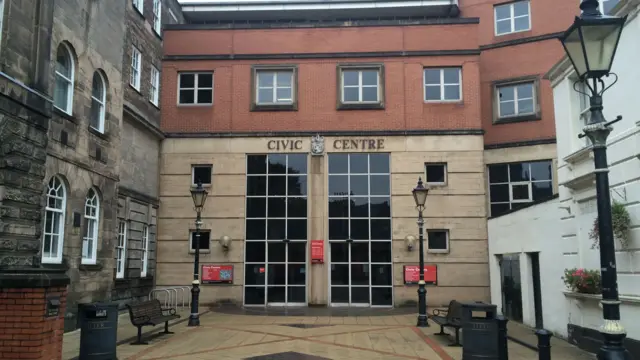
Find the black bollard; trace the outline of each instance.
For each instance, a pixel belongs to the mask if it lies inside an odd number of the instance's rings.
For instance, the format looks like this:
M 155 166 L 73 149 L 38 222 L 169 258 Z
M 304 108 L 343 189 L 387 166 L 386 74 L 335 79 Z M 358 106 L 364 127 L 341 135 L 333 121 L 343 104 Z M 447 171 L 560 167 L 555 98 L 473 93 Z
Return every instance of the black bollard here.
M 507 329 L 507 325 L 508 319 L 501 315 L 497 315 L 496 319 L 498 323 L 498 350 L 499 360 L 508 360 L 508 348 Z
M 538 346 L 539 360 L 551 360 L 551 349 L 550 340 L 552 333 L 544 329 L 540 329 L 535 332 L 538 338 Z

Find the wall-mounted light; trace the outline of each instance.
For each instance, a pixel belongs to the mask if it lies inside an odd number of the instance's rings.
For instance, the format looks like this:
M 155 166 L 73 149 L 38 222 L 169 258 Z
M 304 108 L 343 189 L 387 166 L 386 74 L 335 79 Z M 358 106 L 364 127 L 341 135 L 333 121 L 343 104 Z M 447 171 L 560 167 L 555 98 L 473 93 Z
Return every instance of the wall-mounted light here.
M 225 252 L 227 252 L 229 249 L 231 243 L 231 239 L 229 236 L 225 235 L 223 235 L 219 240 L 219 242 Z
M 416 241 L 416 237 L 412 235 L 407 235 L 405 238 L 405 244 L 407 248 L 408 251 L 412 251 L 415 243 Z

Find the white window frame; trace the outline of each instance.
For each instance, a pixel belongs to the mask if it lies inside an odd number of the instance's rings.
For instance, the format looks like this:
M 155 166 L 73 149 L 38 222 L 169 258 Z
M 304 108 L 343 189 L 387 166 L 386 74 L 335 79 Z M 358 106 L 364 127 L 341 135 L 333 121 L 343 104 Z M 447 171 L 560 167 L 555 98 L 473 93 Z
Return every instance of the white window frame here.
M 102 92 L 102 98 L 100 99 L 96 97 L 93 93 L 93 78 L 92 81 L 92 91 L 91 96 L 92 104 L 93 106 L 93 101 L 97 102 L 100 107 L 98 123 L 98 127 L 94 127 L 92 124 L 91 127 L 101 133 L 104 133 L 105 127 L 105 122 L 106 100 L 106 82 L 102 74 L 98 71 L 94 72 L 94 79 L 96 74 L 99 79 Z M 91 118 L 90 122 L 93 120 Z
M 1 45 L 2 36 L 3 30 L 3 22 L 5 6 L 4 4 L 4 0 L 0 0 L 0 47 Z
M 67 89 L 67 95 L 66 104 L 65 108 L 58 107 L 54 100 L 54 106 L 65 113 L 71 115 L 73 110 L 74 85 L 75 81 L 75 59 L 71 50 L 67 44 L 61 43 L 58 48 L 56 54 L 56 64 L 55 73 L 56 81 L 54 87 L 58 85 L 58 78 L 61 78 L 66 83 Z M 60 51 L 63 51 L 68 60 L 70 64 L 70 78 L 58 71 L 57 62 L 57 57 Z M 54 89 L 54 94 L 56 93 Z
M 100 214 L 100 201 L 98 193 L 95 189 L 90 189 L 85 200 L 84 214 L 85 224 L 84 234 L 82 244 L 81 264 L 87 264 L 92 265 L 97 263 L 97 252 Z M 87 246 L 90 246 L 91 252 L 87 251 Z
M 127 237 L 128 225 L 125 220 L 119 220 L 118 225 L 118 235 L 116 249 L 116 279 L 123 279 L 125 274 L 126 267 L 127 251 Z
M 587 124 L 591 114 L 590 107 L 590 99 L 588 95 L 584 95 L 590 93 L 590 89 L 588 87 L 584 82 L 580 82 L 577 89 L 584 93 L 574 92 L 577 94 L 578 98 L 579 120 L 579 124 L 582 125 L 579 129 L 581 133 L 583 127 Z M 587 146 L 591 145 L 591 142 L 587 136 L 582 138 L 582 145 Z
M 599 9 L 602 14 L 611 16 L 613 14 L 611 13 L 605 13 L 604 3 L 611 1 L 617 2 L 616 3 L 612 9 L 615 8 L 620 1 L 621 0 L 600 0 L 598 4 L 599 4 Z M 578 0 L 578 5 L 580 4 L 582 0 Z
M 446 185 L 448 181 L 448 172 L 447 163 L 425 163 L 424 166 L 424 175 L 425 183 L 429 185 L 435 185 L 439 186 Z M 428 181 L 427 172 L 427 167 L 429 166 L 443 166 L 444 168 L 444 182 L 430 182 Z
M 340 73 L 341 81 L 341 104 L 377 104 L 381 103 L 382 99 L 381 92 L 381 69 L 377 67 L 365 68 L 346 68 L 342 68 Z M 376 85 L 363 85 L 362 80 L 363 75 L 363 71 L 375 71 L 377 76 L 377 80 Z M 377 90 L 377 101 L 363 101 L 363 88 L 370 88 L 375 86 Z M 345 72 L 358 72 L 358 85 L 344 85 L 344 76 Z M 358 88 L 358 101 L 345 101 L 345 88 Z
M 146 223 L 144 226 L 143 224 L 142 243 L 142 248 L 141 277 L 146 277 L 148 272 L 148 268 L 149 246 L 149 227 Z
M 509 194 L 510 202 L 513 203 L 529 203 L 533 201 L 532 196 L 532 183 L 533 182 L 530 181 L 526 182 L 509 182 Z M 513 188 L 515 186 L 527 186 L 528 191 L 528 195 L 527 199 L 514 199 L 513 194 L 514 193 Z M 496 184 L 491 184 L 494 185 Z
M 140 90 L 141 70 L 142 56 L 140 51 L 134 46 L 132 46 L 131 64 L 130 71 L 131 71 L 130 78 L 130 85 L 139 92 Z
M 160 72 L 155 66 L 151 66 L 150 75 L 150 95 L 149 101 L 158 108 L 159 102 L 160 80 Z
M 62 263 L 63 256 L 65 219 L 66 209 L 66 203 L 67 197 L 65 184 L 59 176 L 53 176 L 47 184 L 45 215 L 43 222 L 42 249 L 41 258 L 41 263 L 54 264 L 58 264 Z M 45 249 L 45 240 L 46 236 L 57 236 L 57 243 L 55 248 L 56 256 L 51 256 L 53 248 L 51 238 L 49 250 Z M 61 204 L 60 208 L 54 208 L 49 206 L 49 199 L 60 200 Z M 48 225 L 47 218 L 50 213 L 52 220 Z M 55 219 L 57 219 L 58 226 L 54 230 Z
M 449 230 L 445 229 L 427 229 L 426 233 L 427 251 L 428 253 L 441 254 L 445 254 L 450 252 L 450 234 Z M 429 245 L 429 233 L 434 233 L 437 232 L 444 232 L 446 237 L 446 248 L 444 249 L 431 249 Z
M 255 72 L 256 79 L 255 80 L 255 105 L 289 105 L 294 103 L 295 79 L 295 73 L 293 69 L 288 70 L 284 69 L 276 70 L 262 69 Z M 272 91 L 272 101 L 268 102 L 259 102 L 259 90 L 268 89 Z M 291 82 L 290 86 L 278 86 L 277 79 L 279 74 L 287 74 L 291 76 Z M 268 74 L 272 74 L 272 86 L 260 86 L 260 75 L 265 75 Z M 277 92 L 278 89 L 290 89 L 291 95 L 289 99 L 278 99 Z
M 178 80 L 177 103 L 180 106 L 208 106 L 213 105 L 214 99 L 214 93 L 215 81 L 213 72 L 178 72 Z M 194 92 L 194 103 L 180 103 L 180 90 L 190 90 Z M 212 95 L 210 103 L 198 103 L 198 90 L 211 90 Z M 189 74 L 194 75 L 194 87 L 184 88 L 181 87 L 181 83 L 182 75 L 187 75 Z M 199 87 L 199 79 L 200 75 L 208 75 L 210 74 L 212 78 L 212 82 L 211 87 Z
M 521 32 L 530 31 L 532 27 L 531 16 L 531 4 L 530 0 L 521 0 L 506 4 L 502 4 L 494 6 L 494 32 L 495 36 L 501 36 Z M 514 16 L 514 12 L 515 4 L 527 1 L 528 10 L 527 14 L 528 20 L 528 28 L 521 30 L 515 30 L 515 19 L 525 17 L 525 15 Z M 510 17 L 508 18 L 510 21 L 510 31 L 503 33 L 498 33 L 498 27 L 497 8 L 509 7 L 510 13 Z M 506 17 L 505 19 L 500 19 L 500 21 L 506 21 Z
M 192 165 L 191 176 L 191 185 L 193 186 L 197 186 L 197 183 L 195 177 L 195 168 L 208 168 L 211 172 L 211 182 L 209 183 L 202 183 L 203 186 L 208 186 L 212 184 L 213 180 L 213 166 L 210 164 L 199 164 L 195 165 Z
M 162 29 L 161 18 L 162 4 L 161 0 L 153 0 L 153 12 L 154 18 L 153 27 L 155 32 L 159 35 L 161 35 L 161 27 Z
M 538 105 L 536 82 L 532 80 L 533 81 L 526 81 L 514 83 L 510 83 L 500 84 L 495 86 L 495 94 L 497 110 L 497 120 L 506 119 L 519 117 L 524 116 L 534 115 L 537 113 Z M 507 101 L 503 101 L 500 97 L 500 89 L 504 88 L 513 88 L 514 94 L 514 109 L 515 113 L 512 115 L 507 115 L 503 116 L 501 113 L 501 103 L 506 102 L 511 102 L 511 100 Z M 521 100 L 527 100 L 530 99 L 533 101 L 533 108 L 531 112 L 523 113 L 519 113 L 518 108 L 519 104 L 517 103 Z M 532 89 L 532 98 L 518 98 L 518 86 L 525 85 L 531 85 Z
M 549 160 L 532 160 L 528 161 L 524 161 L 512 163 L 503 163 L 487 164 L 487 174 L 489 213 L 491 212 L 491 205 L 496 204 L 508 204 L 511 211 L 511 204 L 518 203 L 529 203 L 533 202 L 533 183 L 541 183 L 550 182 L 553 190 L 554 175 L 552 171 L 550 180 L 535 180 L 512 182 L 511 179 L 511 171 L 510 169 L 511 165 L 516 165 L 525 163 L 529 163 L 529 173 L 531 179 L 531 163 L 542 162 L 549 162 L 553 167 L 553 162 Z M 507 165 L 507 182 L 499 182 L 491 183 L 491 179 L 488 167 L 491 165 Z M 508 185 L 509 189 L 509 202 L 501 201 L 491 202 L 491 185 Z M 521 199 L 517 200 L 513 199 L 513 185 L 528 185 L 528 200 Z M 492 213 L 490 216 L 494 216 Z
M 458 102 L 462 101 L 462 71 L 461 67 L 450 67 L 446 68 L 423 68 L 423 89 L 424 97 L 423 95 L 424 102 L 430 102 L 428 103 L 439 102 Z M 444 69 L 454 69 L 458 70 L 458 83 L 445 83 L 444 78 Z M 445 85 L 447 86 L 458 85 L 459 90 L 459 94 L 458 99 L 444 99 L 445 95 Z M 427 79 L 426 74 L 428 70 L 432 71 L 439 70 L 440 74 L 440 84 L 427 84 Z M 440 99 L 434 100 L 427 99 L 427 87 L 436 87 L 439 86 L 441 95 Z
M 133 6 L 140 14 L 144 14 L 144 0 L 132 0 Z

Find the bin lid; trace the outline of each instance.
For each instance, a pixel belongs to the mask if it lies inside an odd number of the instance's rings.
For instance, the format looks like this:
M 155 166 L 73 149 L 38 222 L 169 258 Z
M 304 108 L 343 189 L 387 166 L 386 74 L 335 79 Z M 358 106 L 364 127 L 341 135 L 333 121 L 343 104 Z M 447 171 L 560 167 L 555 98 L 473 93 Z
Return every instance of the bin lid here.
M 118 303 L 112 302 L 95 302 L 93 303 L 82 303 L 78 304 L 78 307 L 82 309 L 91 309 L 89 310 L 104 309 L 113 308 L 117 309 L 118 307 Z
M 468 303 L 462 303 L 462 307 L 465 308 L 469 308 L 479 310 L 493 310 L 497 308 L 497 305 L 493 304 L 489 304 L 482 302 L 472 302 Z

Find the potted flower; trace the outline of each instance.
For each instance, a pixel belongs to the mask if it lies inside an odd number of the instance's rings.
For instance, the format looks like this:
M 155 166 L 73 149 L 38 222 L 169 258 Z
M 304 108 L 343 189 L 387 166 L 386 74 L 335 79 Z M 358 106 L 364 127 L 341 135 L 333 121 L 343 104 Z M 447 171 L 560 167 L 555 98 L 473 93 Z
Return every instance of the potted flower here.
M 575 268 L 571 269 L 565 269 L 564 275 L 562 279 L 569 290 L 573 292 L 587 294 L 601 294 L 601 273 L 597 270 L 588 270 L 580 268 Z

